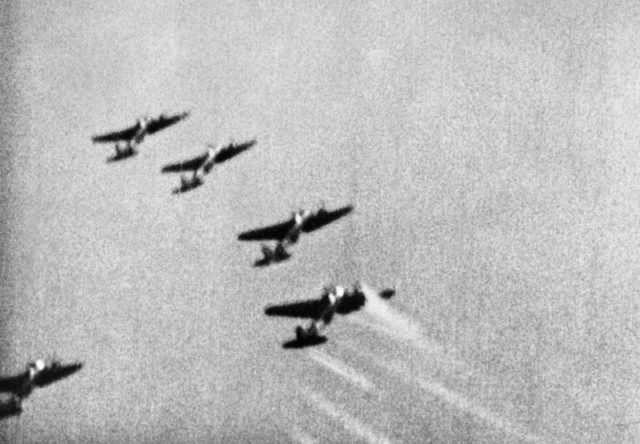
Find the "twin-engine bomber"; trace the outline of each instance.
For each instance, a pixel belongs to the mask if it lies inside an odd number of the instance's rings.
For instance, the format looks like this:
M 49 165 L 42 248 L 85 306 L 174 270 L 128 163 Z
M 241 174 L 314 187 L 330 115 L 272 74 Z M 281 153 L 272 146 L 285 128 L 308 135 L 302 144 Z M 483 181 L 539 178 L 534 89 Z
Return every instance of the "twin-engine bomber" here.
M 28 397 L 36 387 L 43 387 L 73 374 L 80 370 L 84 365 L 80 362 L 76 362 L 68 364 L 63 364 L 56 360 L 52 360 L 48 362 L 41 360 L 28 363 L 25 371 L 15 376 L 0 378 L 0 392 L 12 394 L 9 401 L 0 404 L 0 418 L 22 414 L 22 400 Z
M 327 210 L 322 207 L 318 210 L 314 212 L 307 210 L 301 210 L 293 213 L 289 220 L 265 227 L 247 231 L 242 233 L 238 236 L 238 240 L 245 241 L 255 241 L 276 240 L 276 246 L 272 249 L 263 243 L 262 248 L 263 258 L 256 261 L 253 266 L 265 266 L 270 264 L 284 261 L 292 256 L 286 249 L 289 245 L 295 244 L 298 240 L 301 233 L 310 233 L 347 215 L 353 211 L 354 207 L 351 204 L 334 210 Z
M 162 114 L 156 117 L 149 117 L 147 116 L 139 118 L 134 125 L 123 130 L 113 132 L 101 135 L 95 136 L 91 139 L 95 143 L 115 143 L 115 155 L 108 159 L 109 162 L 118 161 L 134 156 L 138 153 L 137 148 L 140 143 L 142 143 L 146 136 L 153 134 L 177 123 L 183 120 L 189 116 L 190 112 L 187 111 L 173 115 L 168 115 Z
M 357 283 L 350 289 L 340 286 L 328 286 L 324 288 L 320 298 L 284 304 L 267 306 L 264 313 L 270 316 L 280 316 L 312 319 L 310 323 L 306 328 L 301 326 L 296 327 L 296 338 L 283 344 L 283 348 L 301 348 L 321 344 L 328 340 L 321 333 L 331 322 L 335 314 L 345 315 L 359 310 L 365 305 L 367 298 L 361 284 Z M 395 290 L 390 287 L 379 292 L 377 296 L 383 299 L 389 299 L 395 295 Z
M 208 144 L 208 151 L 194 158 L 184 161 L 165 165 L 160 172 L 165 173 L 176 173 L 193 172 L 192 177 L 182 174 L 180 186 L 174 189 L 173 193 L 177 194 L 185 192 L 201 186 L 204 182 L 204 177 L 211 172 L 214 166 L 224 162 L 253 147 L 258 141 L 254 139 L 239 143 L 232 142 L 226 145 L 219 144 L 219 145 Z

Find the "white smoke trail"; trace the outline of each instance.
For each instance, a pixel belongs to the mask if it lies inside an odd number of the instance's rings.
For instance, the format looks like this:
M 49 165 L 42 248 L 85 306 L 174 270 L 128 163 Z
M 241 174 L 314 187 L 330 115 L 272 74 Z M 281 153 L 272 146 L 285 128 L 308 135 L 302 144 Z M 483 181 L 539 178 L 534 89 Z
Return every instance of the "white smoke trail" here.
M 363 423 L 348 412 L 328 400 L 320 394 L 307 387 L 303 387 L 302 390 L 307 399 L 311 401 L 316 407 L 328 416 L 342 423 L 346 430 L 369 443 L 390 443 L 391 441 L 386 437 L 379 434 L 369 426 Z
M 444 386 L 441 382 L 426 379 L 421 376 L 412 376 L 409 371 L 402 363 L 398 362 L 388 363 L 376 362 L 377 365 L 385 368 L 394 373 L 399 375 L 408 381 L 414 381 L 423 390 L 447 404 L 463 412 L 472 416 L 490 426 L 498 429 L 511 435 L 530 442 L 542 442 L 541 438 L 526 431 L 521 428 L 514 425 L 505 419 L 461 394 Z
M 362 290 L 366 298 L 365 311 L 369 313 L 377 318 L 398 337 L 410 341 L 418 341 L 422 338 L 420 325 L 390 307 L 388 302 L 381 299 L 376 292 L 366 285 L 362 285 Z
M 364 391 L 370 393 L 375 389 L 374 384 L 369 381 L 365 376 L 359 373 L 355 369 L 344 362 L 324 353 L 314 350 L 309 350 L 309 356 L 316 362 L 360 388 Z
M 301 444 L 315 444 L 319 443 L 319 440 L 313 437 L 306 432 L 295 425 L 292 425 L 291 429 L 288 432 L 289 436 L 295 441 Z
M 439 370 L 456 371 L 458 377 L 471 376 L 475 371 L 465 362 L 455 358 L 441 345 L 427 337 L 423 332 L 420 325 L 395 309 L 388 302 L 381 299 L 375 291 L 368 287 L 363 285 L 363 291 L 367 299 L 364 311 L 369 315 L 370 319 L 353 316 L 352 321 L 393 338 L 409 344 L 429 356 L 428 362 L 438 365 Z M 502 417 L 455 391 L 448 388 L 440 382 L 420 376 L 413 375 L 404 364 L 399 361 L 392 363 L 370 354 L 362 355 L 357 347 L 350 347 L 351 352 L 367 357 L 378 366 L 398 375 L 410 383 L 418 385 L 422 389 L 451 407 L 470 415 L 490 426 L 527 441 L 538 442 L 542 439 L 512 424 Z
M 441 363 L 446 363 L 447 368 L 456 367 L 470 371 L 467 364 L 456 358 L 441 345 L 428 337 L 418 323 L 391 306 L 392 302 L 381 299 L 375 291 L 363 283 L 362 290 L 366 298 L 364 312 L 369 315 L 369 319 L 352 315 L 350 320 L 394 339 L 407 343 L 429 355 L 430 359 L 434 359 Z

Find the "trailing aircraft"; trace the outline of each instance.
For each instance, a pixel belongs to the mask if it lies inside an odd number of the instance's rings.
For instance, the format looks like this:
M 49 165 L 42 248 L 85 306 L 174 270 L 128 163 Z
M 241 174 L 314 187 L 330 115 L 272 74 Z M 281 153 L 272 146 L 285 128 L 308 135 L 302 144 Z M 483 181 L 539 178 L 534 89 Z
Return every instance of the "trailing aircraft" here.
M 139 118 L 134 125 L 125 129 L 96 136 L 92 138 L 93 143 L 115 143 L 115 155 L 107 160 L 111 162 L 125 159 L 136 155 L 138 145 L 143 142 L 146 136 L 153 134 L 177 123 L 189 116 L 191 112 L 183 112 L 175 115 L 168 115 L 162 114 L 156 117 L 149 117 L 147 116 Z
M 290 219 L 273 225 L 243 232 L 238 236 L 238 240 L 245 241 L 256 241 L 275 240 L 276 244 L 273 249 L 265 244 L 261 246 L 263 257 L 255 262 L 254 266 L 265 266 L 272 263 L 281 262 L 290 258 L 291 254 L 286 250 L 289 245 L 295 244 L 298 240 L 301 233 L 310 233 L 347 215 L 353 211 L 354 207 L 351 204 L 334 210 L 327 210 L 323 207 L 316 211 L 302 210 L 293 213 Z
M 81 369 L 83 365 L 81 362 L 77 362 L 69 364 L 62 364 L 56 360 L 52 360 L 46 363 L 43 359 L 28 363 L 25 371 L 15 376 L 0 378 L 0 392 L 8 392 L 13 394 L 22 399 L 27 397 L 35 387 L 43 387 L 71 375 Z
M 190 171 L 194 174 L 190 177 L 183 174 L 181 177 L 181 185 L 173 191 L 174 195 L 191 190 L 200 186 L 204 183 L 204 177 L 211 172 L 214 166 L 224 162 L 253 147 L 257 142 L 256 138 L 240 143 L 232 142 L 226 145 L 217 145 L 208 144 L 208 150 L 204 153 L 194 158 L 184 161 L 165 165 L 160 172 L 165 173 L 182 173 Z

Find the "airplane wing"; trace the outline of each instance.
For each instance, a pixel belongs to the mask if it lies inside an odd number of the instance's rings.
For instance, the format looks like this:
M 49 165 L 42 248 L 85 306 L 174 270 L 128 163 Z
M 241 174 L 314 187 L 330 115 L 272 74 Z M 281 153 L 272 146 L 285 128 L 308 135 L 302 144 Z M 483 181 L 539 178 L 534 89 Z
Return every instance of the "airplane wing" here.
M 227 146 L 221 150 L 217 153 L 214 160 L 216 164 L 218 164 L 226 161 L 247 150 L 256 144 L 257 142 L 255 139 L 250 141 L 238 144 L 232 144 Z
M 245 241 L 275 240 L 282 240 L 294 225 L 293 219 L 288 220 L 288 221 L 265 227 L 243 232 L 238 236 L 238 240 Z
M 95 143 L 106 143 L 111 142 L 126 141 L 130 140 L 134 138 L 138 130 L 138 125 L 136 124 L 126 129 L 119 131 L 108 133 L 101 135 L 95 136 L 91 139 Z
M 178 173 L 188 171 L 194 171 L 201 167 L 207 158 L 207 154 L 206 153 L 197 157 L 184 161 L 166 165 L 161 169 L 162 173 L 167 173 L 171 172 L 174 173 Z
M 354 210 L 353 205 L 349 205 L 332 211 L 329 211 L 322 209 L 308 219 L 302 226 L 302 231 L 307 232 L 312 232 L 347 215 Z
M 177 123 L 189 116 L 190 112 L 186 112 L 178 114 L 171 116 L 166 116 L 162 115 L 158 118 L 153 120 L 148 124 L 147 129 L 147 134 L 153 134 L 168 127 Z
M 0 378 L 0 392 L 6 393 L 8 392 L 13 393 L 17 393 L 21 391 L 23 383 L 25 376 L 23 375 L 19 375 L 17 376 Z
M 69 364 L 65 365 L 56 365 L 48 369 L 44 370 L 39 374 L 37 376 L 34 381 L 34 386 L 42 387 L 50 384 L 64 378 L 68 377 L 82 368 L 83 364 L 78 362 L 78 363 Z
M 324 305 L 320 299 L 313 299 L 304 301 L 268 306 L 265 310 L 265 314 L 272 316 L 294 317 L 299 318 L 304 318 L 319 319 L 322 315 L 324 311 Z

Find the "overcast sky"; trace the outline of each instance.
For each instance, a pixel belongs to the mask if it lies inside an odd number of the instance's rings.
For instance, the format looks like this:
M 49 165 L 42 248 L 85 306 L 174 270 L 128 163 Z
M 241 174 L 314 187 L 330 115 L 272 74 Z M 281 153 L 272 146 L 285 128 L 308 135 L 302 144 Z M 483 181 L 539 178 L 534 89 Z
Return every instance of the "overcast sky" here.
M 86 363 L 80 374 L 36 392 L 23 403 L 24 414 L 0 422 L 0 435 L 8 442 L 529 442 L 636 442 L 640 440 L 639 351 L 640 157 L 639 153 L 640 5 L 630 1 L 592 1 L 206 2 L 76 1 L 8 2 L 0 6 L 3 113 L 0 120 L 2 229 L 2 374 L 18 374 L 28 360 L 52 356 Z M 297 320 L 265 317 L 266 304 L 317 297 L 325 283 L 350 285 L 358 279 L 375 289 L 397 286 L 397 297 L 388 302 L 370 301 L 363 312 L 337 318 L 327 331 L 329 342 L 312 350 L 283 350 L 280 344 L 293 337 Z M 298 241 L 290 261 L 263 269 L 252 268 L 260 245 L 236 241 L 238 232 L 285 220 L 297 208 L 317 208 L 323 201 L 328 208 L 354 204 L 354 214 Z M 257 146 L 215 169 L 202 187 L 177 197 L 171 194 L 180 176 L 159 174 L 163 164 L 202 154 L 208 143 L 257 137 Z M 107 165 L 113 146 L 91 144 L 92 135 L 131 126 L 140 115 L 191 110 L 189 119 L 146 139 L 135 158 Z

